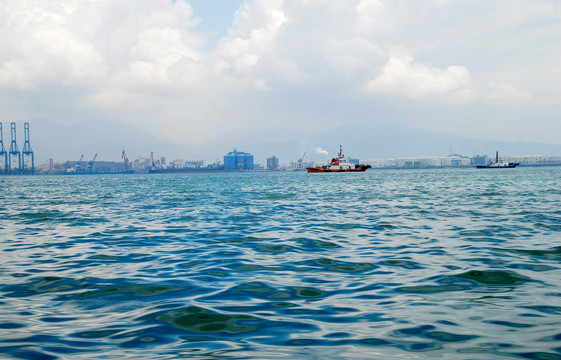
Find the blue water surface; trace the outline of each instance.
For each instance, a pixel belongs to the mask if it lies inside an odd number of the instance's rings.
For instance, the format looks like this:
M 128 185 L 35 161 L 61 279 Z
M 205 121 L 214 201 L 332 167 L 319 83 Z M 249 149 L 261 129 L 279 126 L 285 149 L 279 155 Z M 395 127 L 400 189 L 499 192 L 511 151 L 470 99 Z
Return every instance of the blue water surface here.
M 0 177 L 0 357 L 15 359 L 399 359 L 561 359 L 561 167 L 501 169 L 369 170 L 365 173 L 309 174 L 302 172 Z

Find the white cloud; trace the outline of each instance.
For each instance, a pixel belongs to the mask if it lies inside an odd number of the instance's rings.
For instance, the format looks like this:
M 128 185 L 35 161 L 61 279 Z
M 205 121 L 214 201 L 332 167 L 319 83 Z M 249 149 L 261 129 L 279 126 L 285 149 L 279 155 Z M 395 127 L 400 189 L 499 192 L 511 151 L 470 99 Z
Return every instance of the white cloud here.
M 393 33 L 395 25 L 395 21 L 391 10 L 383 0 L 361 0 L 356 7 L 358 18 L 356 24 L 356 29 L 358 33 L 371 36 L 374 35 Z
M 263 54 L 270 50 L 273 46 L 277 36 L 283 24 L 287 22 L 285 15 L 279 5 L 283 3 L 278 1 L 263 1 L 261 2 L 246 2 L 236 14 L 234 25 L 230 30 L 230 35 L 222 40 L 218 47 L 217 52 L 225 61 L 229 67 L 233 67 L 236 71 L 243 72 L 257 64 Z M 255 23 L 257 19 L 256 27 L 248 27 L 249 22 Z
M 131 82 L 143 83 L 148 86 L 170 83 L 169 72 L 173 66 L 185 59 L 193 62 L 202 61 L 197 51 L 203 42 L 188 30 L 197 23 L 190 5 L 183 1 L 152 0 L 140 3 L 130 0 L 116 2 L 100 1 L 83 2 L 79 1 L 51 0 L 42 1 L 34 0 L 22 1 L 6 0 L 0 7 L 0 40 L 4 50 L 0 56 L 0 86 L 16 88 L 34 88 L 46 83 L 54 83 L 66 86 L 101 86 L 105 83 L 115 84 L 112 80 L 127 77 Z M 192 70 L 199 74 L 200 67 Z
M 194 79 L 207 70 L 207 66 L 201 61 L 203 57 L 194 49 L 187 45 L 179 29 L 167 27 L 163 28 L 151 28 L 145 29 L 138 35 L 137 42 L 130 51 L 127 76 L 136 85 L 161 87 L 176 86 L 180 87 L 195 82 Z M 178 71 L 173 71 L 177 65 L 185 74 L 178 74 Z
M 6 60 L 1 64 L 0 71 L 0 87 L 10 89 L 16 89 L 23 90 L 28 89 L 32 87 L 32 80 L 29 75 L 30 75 L 23 61 L 14 59 Z
M 492 100 L 507 101 L 512 100 L 517 101 L 522 100 L 526 100 L 531 98 L 531 94 L 525 91 L 522 91 L 516 88 L 513 84 L 509 83 L 497 83 L 492 81 L 488 83 L 488 98 Z
M 366 91 L 371 94 L 377 94 L 399 96 L 403 96 L 414 99 L 445 99 L 450 101 L 463 103 L 472 100 L 474 96 L 474 92 L 471 88 L 471 82 L 469 72 L 464 66 L 450 66 L 443 70 L 430 65 L 415 63 L 410 55 L 406 54 L 391 54 L 388 62 L 383 68 L 381 74 L 366 83 Z
M 95 78 L 103 75 L 107 70 L 103 57 L 88 40 L 75 33 L 69 26 L 69 18 L 76 9 L 71 6 L 65 7 L 47 3 L 29 1 L 16 4 L 4 4 L 0 9 L 0 42 L 3 48 L 0 58 L 0 86 L 18 89 L 30 89 L 46 82 L 56 82 L 67 85 L 73 85 L 90 82 Z
M 185 132 L 196 140 L 214 133 L 244 126 L 266 126 L 278 120 L 308 130 L 340 123 L 341 116 L 353 121 L 348 109 L 367 118 L 390 95 L 395 107 L 387 106 L 386 113 L 398 112 L 420 99 L 436 108 L 442 104 L 468 106 L 511 103 L 531 104 L 544 103 L 558 110 L 561 54 L 561 6 L 552 0 L 500 0 L 475 4 L 466 0 L 391 1 L 387 0 L 349 0 L 345 2 L 324 0 L 243 0 L 226 35 L 215 43 L 208 43 L 215 38 L 197 30 L 200 20 L 187 0 L 88 0 L 2 0 L 0 7 L 0 117 L 17 112 L 21 118 L 35 117 L 109 117 L 136 124 L 160 136 L 176 140 Z M 48 93 L 49 101 L 33 102 Z M 67 93 L 77 94 L 72 102 L 67 101 Z

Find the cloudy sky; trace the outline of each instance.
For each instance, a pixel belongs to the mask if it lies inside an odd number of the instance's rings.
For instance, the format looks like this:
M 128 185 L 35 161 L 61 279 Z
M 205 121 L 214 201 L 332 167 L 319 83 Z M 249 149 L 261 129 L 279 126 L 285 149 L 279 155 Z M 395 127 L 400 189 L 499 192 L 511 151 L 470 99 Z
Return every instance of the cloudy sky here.
M 434 131 L 449 132 L 484 139 L 536 141 L 561 144 L 561 3 L 556 0 L 197 0 L 1 0 L 0 5 L 0 117 L 3 122 L 48 118 L 64 124 L 103 119 L 120 121 L 170 141 L 188 143 L 205 141 L 230 131 L 278 126 L 311 132 L 347 124 L 383 120 Z

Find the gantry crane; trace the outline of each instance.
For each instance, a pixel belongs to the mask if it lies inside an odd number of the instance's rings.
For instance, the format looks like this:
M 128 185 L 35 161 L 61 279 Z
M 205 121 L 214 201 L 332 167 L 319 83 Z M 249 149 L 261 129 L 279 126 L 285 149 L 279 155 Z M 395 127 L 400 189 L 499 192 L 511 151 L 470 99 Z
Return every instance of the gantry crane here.
M 11 173 L 13 169 L 12 168 L 12 158 L 17 156 L 18 164 L 16 171 L 16 174 L 22 168 L 21 153 L 17 145 L 16 138 L 16 124 L 15 122 L 11 122 L 11 144 L 8 157 L 8 161 L 9 165 L 8 172 Z
M 27 121 L 24 125 L 24 143 L 23 150 L 21 154 L 21 161 L 22 165 L 21 166 L 23 171 L 28 172 L 32 174 L 35 172 L 34 165 L 34 153 L 31 147 L 30 142 L 29 128 L 29 124 Z M 31 161 L 30 168 L 25 167 L 25 158 L 30 158 Z
M 4 167 L 2 170 L 7 173 L 8 171 L 8 154 L 4 146 L 3 141 L 2 124 L 0 121 L 0 156 L 4 156 Z

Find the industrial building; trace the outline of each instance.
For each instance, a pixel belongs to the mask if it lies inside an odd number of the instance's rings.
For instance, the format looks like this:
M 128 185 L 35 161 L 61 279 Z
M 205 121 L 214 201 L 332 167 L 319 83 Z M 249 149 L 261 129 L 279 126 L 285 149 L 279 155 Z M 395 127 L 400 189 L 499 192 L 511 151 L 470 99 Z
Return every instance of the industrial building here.
M 383 159 L 361 160 L 361 162 L 372 166 L 372 168 L 392 168 L 413 169 L 428 168 L 451 167 L 468 167 L 471 165 L 472 159 L 459 155 L 451 155 L 443 157 L 406 157 L 391 159 Z
M 235 149 L 224 156 L 224 171 L 249 171 L 254 170 L 254 157 L 251 153 L 240 152 Z
M 471 165 L 477 166 L 490 164 L 489 163 L 490 161 L 490 158 L 486 155 L 474 155 L 471 159 Z
M 124 166 L 123 162 L 88 160 L 90 161 L 81 160 L 77 160 L 61 162 L 56 162 L 51 157 L 46 163 L 37 165 L 34 173 L 42 175 L 77 175 L 100 174 L 119 173 L 123 173 Z
M 507 157 L 506 161 L 507 160 L 511 162 L 516 162 L 520 163 L 520 166 L 561 166 L 561 157 L 557 156 L 530 155 L 515 155 L 513 156 Z
M 274 171 L 279 170 L 279 161 L 277 157 L 273 155 L 273 156 L 267 159 L 267 170 L 269 170 Z

